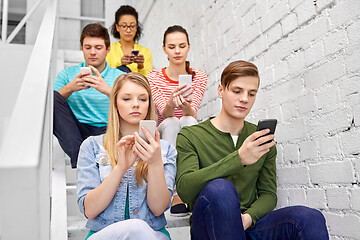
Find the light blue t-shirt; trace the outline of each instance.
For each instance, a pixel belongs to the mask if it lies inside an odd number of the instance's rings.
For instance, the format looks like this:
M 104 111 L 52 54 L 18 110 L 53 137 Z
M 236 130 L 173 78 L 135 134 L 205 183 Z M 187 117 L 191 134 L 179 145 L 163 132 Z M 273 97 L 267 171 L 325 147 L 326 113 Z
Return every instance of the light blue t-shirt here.
M 91 88 L 73 92 L 67 99 L 67 101 L 76 118 L 77 118 L 80 123 L 84 123 L 93 126 L 98 127 L 102 127 L 107 125 L 109 105 L 109 98 L 105 94 L 98 92 L 95 88 Z M 86 67 L 86 63 L 84 62 L 80 64 L 75 66 L 67 67 L 62 71 L 58 74 L 54 82 L 54 90 L 58 91 L 74 79 L 75 76 L 80 73 L 80 67 Z M 123 74 L 125 73 L 115 68 L 111 68 L 106 62 L 106 67 L 101 73 L 101 75 L 109 86 L 112 87 L 114 82 L 119 75 Z

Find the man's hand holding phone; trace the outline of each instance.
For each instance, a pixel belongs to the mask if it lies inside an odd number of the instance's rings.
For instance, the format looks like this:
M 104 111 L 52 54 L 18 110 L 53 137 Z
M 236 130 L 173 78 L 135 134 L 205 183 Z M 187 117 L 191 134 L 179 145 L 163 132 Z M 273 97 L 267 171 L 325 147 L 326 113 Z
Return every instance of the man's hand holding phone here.
M 265 129 L 260 131 L 255 132 L 246 138 L 244 142 L 238 151 L 241 161 L 243 165 L 250 165 L 256 163 L 261 156 L 268 152 L 269 152 L 270 148 L 275 145 L 275 142 L 270 140 L 274 140 L 274 135 L 271 135 L 263 136 L 269 133 L 270 131 L 269 129 Z M 268 141 L 272 141 L 269 143 L 265 143 Z
M 90 65 L 89 66 L 94 74 L 95 75 L 87 75 L 82 77 L 82 78 L 87 86 L 91 87 L 104 94 L 110 97 L 111 91 L 111 87 L 109 86 L 101 75 L 99 71 L 94 67 Z
M 88 75 L 88 69 L 86 69 L 86 73 L 82 68 L 82 71 L 74 77 L 74 79 L 67 84 L 61 89 L 58 92 L 66 99 L 74 92 L 90 88 L 90 86 L 87 86 L 83 79 L 81 78 L 85 75 Z
M 258 124 L 257 131 L 252 134 L 246 138 L 244 142 L 238 151 L 241 161 L 243 165 L 249 165 L 253 164 L 258 161 L 259 158 L 271 150 L 269 149 L 275 145 L 275 143 L 273 140 L 275 136 L 274 135 L 277 122 L 276 119 L 267 119 L 265 120 L 260 120 Z

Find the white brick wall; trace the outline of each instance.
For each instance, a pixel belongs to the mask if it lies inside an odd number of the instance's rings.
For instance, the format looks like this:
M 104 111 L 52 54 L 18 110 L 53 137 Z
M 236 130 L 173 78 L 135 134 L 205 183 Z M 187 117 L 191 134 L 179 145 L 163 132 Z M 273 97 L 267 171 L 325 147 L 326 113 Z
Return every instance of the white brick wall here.
M 163 33 L 168 26 L 178 23 L 188 30 L 191 44 L 189 59 L 193 67 L 205 70 L 209 80 L 206 94 L 198 113 L 198 119 L 203 120 L 218 113 L 221 107 L 221 102 L 217 97 L 217 88 L 222 70 L 230 61 L 242 59 L 254 62 L 260 68 L 261 82 L 258 98 L 248 120 L 255 123 L 261 118 L 274 117 L 279 120 L 276 135 L 278 154 L 277 162 L 278 172 L 278 208 L 296 204 L 303 204 L 320 209 L 325 215 L 331 239 L 360 239 L 360 143 L 360 0 L 217 0 L 213 1 L 189 0 L 178 1 L 158 0 L 152 2 L 153 6 L 144 24 L 144 35 L 140 42 L 152 50 L 155 69 L 167 66 L 167 59 L 161 48 Z M 128 2 L 138 9 L 144 9 L 142 1 Z M 146 12 L 151 7 L 147 4 Z

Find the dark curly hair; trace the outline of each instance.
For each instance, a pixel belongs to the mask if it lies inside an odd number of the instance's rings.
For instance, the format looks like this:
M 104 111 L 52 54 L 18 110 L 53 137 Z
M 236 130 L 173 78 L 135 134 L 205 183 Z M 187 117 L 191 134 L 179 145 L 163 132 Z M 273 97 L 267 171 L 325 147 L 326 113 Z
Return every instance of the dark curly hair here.
M 139 40 L 142 34 L 142 27 L 138 20 L 138 14 L 136 10 L 132 7 L 128 5 L 123 5 L 116 11 L 115 16 L 115 20 L 111 27 L 111 34 L 112 34 L 114 38 L 120 39 L 120 33 L 117 31 L 116 26 L 120 19 L 122 15 L 131 15 L 135 17 L 137 26 L 137 30 L 135 36 L 134 35 L 134 40 L 135 42 Z

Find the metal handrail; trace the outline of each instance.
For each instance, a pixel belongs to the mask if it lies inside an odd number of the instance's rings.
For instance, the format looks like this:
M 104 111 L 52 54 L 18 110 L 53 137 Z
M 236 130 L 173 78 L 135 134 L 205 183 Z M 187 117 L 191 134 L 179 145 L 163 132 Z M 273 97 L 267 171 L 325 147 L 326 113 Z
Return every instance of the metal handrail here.
M 8 129 L 4 139 L 6 139 L 2 147 L 0 162 L 0 167 L 27 166 L 35 166 L 39 164 L 39 160 L 40 142 L 36 143 L 33 139 L 41 139 L 45 110 L 47 91 L 49 84 L 49 73 L 53 42 L 55 30 L 56 14 L 56 8 L 57 0 L 49 0 L 49 5 L 42 22 L 25 74 L 24 80 L 20 90 L 18 96 Z M 12 161 L 4 161 L 7 157 L 11 157 Z M 21 151 L 18 150 L 21 145 Z
M 5 43 L 7 34 L 8 15 L 8 0 L 3 0 L 3 5 L 2 22 L 2 42 Z
M 51 82 L 56 52 L 53 48 L 55 44 L 55 35 L 57 12 L 57 0 L 47 0 L 48 4 L 26 69 L 24 77 L 15 105 L 0 151 L 0 239 L 23 239 L 46 240 L 50 239 L 51 202 L 51 173 L 52 165 L 51 161 L 52 123 L 52 86 Z

